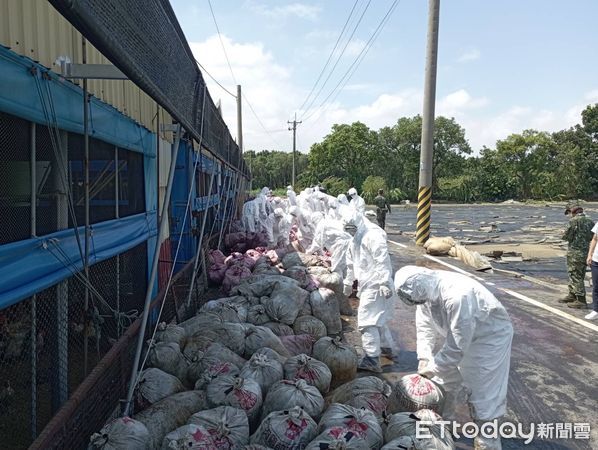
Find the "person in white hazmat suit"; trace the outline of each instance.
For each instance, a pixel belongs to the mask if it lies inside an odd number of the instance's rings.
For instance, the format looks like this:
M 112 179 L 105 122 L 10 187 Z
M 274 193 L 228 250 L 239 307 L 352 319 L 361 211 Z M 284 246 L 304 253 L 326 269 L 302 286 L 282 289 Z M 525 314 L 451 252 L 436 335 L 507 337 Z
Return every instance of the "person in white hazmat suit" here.
M 304 210 L 297 206 L 293 206 L 289 208 L 289 213 L 292 218 L 291 224 L 296 223 L 299 234 L 298 239 L 299 243 L 303 249 L 307 249 L 311 245 L 314 235 L 315 229 L 315 225 L 312 220 L 312 214 L 308 211 Z
M 286 248 L 289 244 L 289 236 L 291 229 L 291 220 L 281 207 L 274 210 L 274 221 L 273 230 L 274 244 L 278 247 Z
M 244 203 L 243 207 L 242 216 L 242 221 L 245 232 L 256 232 L 256 212 L 257 206 L 256 201 L 252 200 Z
M 289 185 L 288 187 L 287 185 L 287 191 L 286 193 L 288 200 L 290 206 L 296 206 L 297 204 L 297 199 L 296 194 L 293 189 L 293 186 Z
M 417 337 L 417 355 L 420 362 L 418 371 L 421 375 L 432 379 L 442 385 L 446 393 L 445 404 L 442 415 L 445 420 L 454 420 L 455 405 L 463 393 L 467 396 L 472 417 L 479 425 L 499 418 L 505 414 L 513 330 L 507 311 L 491 292 L 478 282 L 466 276 L 452 272 L 428 269 L 415 266 L 405 266 L 396 273 L 394 281 L 398 296 L 408 305 L 417 305 L 416 317 Z M 501 449 L 501 438 L 491 439 L 480 436 L 474 440 L 474 449 Z
M 360 196 L 358 194 L 356 189 L 354 188 L 350 188 L 348 192 L 349 197 L 350 201 L 349 205 L 357 212 L 361 214 L 365 214 L 365 203 L 364 199 Z
M 392 280 L 392 270 L 390 258 L 387 247 L 386 233 L 379 227 L 366 220 L 362 214 L 350 210 L 350 215 L 343 217 L 343 230 L 353 236 L 347 254 L 347 275 L 345 279 L 345 286 L 351 286 L 354 279 L 358 280 L 358 289 L 357 294 L 359 301 L 357 323 L 362 336 L 362 345 L 365 355 L 359 363 L 358 369 L 381 373 L 380 355 L 393 359 L 393 341 L 386 323 L 391 313 L 396 296 Z

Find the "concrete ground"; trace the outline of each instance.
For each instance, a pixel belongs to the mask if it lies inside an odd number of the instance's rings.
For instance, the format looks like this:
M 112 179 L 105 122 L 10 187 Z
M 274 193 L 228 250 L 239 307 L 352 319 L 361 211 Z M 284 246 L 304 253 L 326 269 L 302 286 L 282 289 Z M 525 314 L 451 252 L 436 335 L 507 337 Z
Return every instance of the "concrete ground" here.
M 454 259 L 447 257 L 430 258 L 414 245 L 411 236 L 400 233 L 399 222 L 411 220 L 404 212 L 396 211 L 387 221 L 388 243 L 394 270 L 408 264 L 419 264 L 430 268 L 461 271 L 478 280 L 494 293 L 509 312 L 515 331 L 513 342 L 509 385 L 507 421 L 522 424 L 527 431 L 531 424 L 553 424 L 552 439 L 536 439 L 526 446 L 521 439 L 503 440 L 503 449 L 529 448 L 554 450 L 561 449 L 598 450 L 598 344 L 598 322 L 587 322 L 582 317 L 590 311 L 573 310 L 556 302 L 562 295 L 566 279 L 562 265 L 556 265 L 554 257 L 547 261 L 550 277 L 542 277 L 542 260 L 536 262 L 538 266 L 532 278 L 521 278 L 507 272 L 476 272 Z M 384 379 L 393 382 L 405 374 L 415 372 L 417 368 L 414 310 L 398 301 L 392 314 L 391 327 L 396 341 L 398 358 L 395 362 L 383 359 Z M 590 424 L 591 430 L 590 439 L 557 439 L 557 424 L 571 424 L 573 431 L 576 424 Z M 360 340 L 353 317 L 346 320 L 347 339 L 359 347 Z M 467 408 L 464 404 L 459 411 L 459 420 L 466 423 L 469 419 Z M 471 440 L 461 438 L 458 442 L 458 448 L 472 448 Z

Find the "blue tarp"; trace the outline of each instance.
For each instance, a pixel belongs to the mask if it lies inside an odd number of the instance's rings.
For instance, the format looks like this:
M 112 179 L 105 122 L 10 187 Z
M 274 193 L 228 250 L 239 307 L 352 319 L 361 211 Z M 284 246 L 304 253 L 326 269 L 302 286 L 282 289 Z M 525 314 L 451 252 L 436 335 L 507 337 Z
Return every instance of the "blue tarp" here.
M 61 281 L 84 268 L 73 228 L 45 236 L 0 246 L 0 309 L 7 307 Z M 157 231 L 155 213 L 133 215 L 126 218 L 107 221 L 91 226 L 90 264 L 94 264 L 126 251 L 156 235 Z M 84 226 L 77 229 L 82 243 L 84 239 Z
M 0 71 L 2 78 L 0 85 L 0 110 L 39 124 L 48 124 L 43 112 L 42 99 L 48 109 L 51 105 L 55 111 L 58 128 L 83 135 L 83 92 L 81 88 L 28 58 L 19 55 L 5 47 L 0 46 Z M 156 155 L 155 137 L 150 131 L 124 115 L 115 108 L 94 97 L 90 97 L 90 136 L 132 151 L 140 152 L 153 157 Z M 36 80 L 43 89 L 41 99 Z M 32 75 L 31 68 L 36 68 L 36 73 Z M 46 73 L 49 79 L 40 75 Z

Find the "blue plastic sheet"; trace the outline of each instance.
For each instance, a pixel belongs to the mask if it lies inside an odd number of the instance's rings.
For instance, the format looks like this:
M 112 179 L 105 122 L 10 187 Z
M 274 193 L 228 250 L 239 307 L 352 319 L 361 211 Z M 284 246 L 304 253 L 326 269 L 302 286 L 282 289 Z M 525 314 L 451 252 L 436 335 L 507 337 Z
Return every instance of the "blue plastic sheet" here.
M 83 264 L 77 243 L 74 229 L 69 229 L 45 236 L 0 246 L 0 310 L 20 301 L 69 277 L 74 273 L 83 269 Z M 130 217 L 103 222 L 92 226 L 92 236 L 90 246 L 90 264 L 94 264 L 126 251 L 156 235 L 156 213 L 137 214 Z M 84 227 L 80 227 L 78 231 L 81 243 L 84 239 Z

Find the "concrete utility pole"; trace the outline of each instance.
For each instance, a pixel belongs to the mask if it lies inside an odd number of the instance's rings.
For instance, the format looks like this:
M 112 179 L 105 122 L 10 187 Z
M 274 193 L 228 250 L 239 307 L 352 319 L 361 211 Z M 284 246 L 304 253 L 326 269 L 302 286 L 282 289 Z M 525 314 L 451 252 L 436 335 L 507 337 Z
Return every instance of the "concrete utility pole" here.
M 289 125 L 293 124 L 288 129 L 293 131 L 293 142 L 292 165 L 292 181 L 293 189 L 295 186 L 295 174 L 296 176 L 295 163 L 296 141 L 296 131 L 297 125 L 302 123 L 300 120 L 299 123 L 296 119 L 296 114 L 295 112 L 295 117 L 293 121 L 286 121 Z
M 425 78 L 421 146 L 418 204 L 416 234 L 416 245 L 422 245 L 428 240 L 430 232 L 431 205 L 433 166 L 433 154 L 434 142 L 433 138 L 434 130 L 435 104 L 439 24 L 439 16 L 440 0 L 429 0 L 429 10 Z

